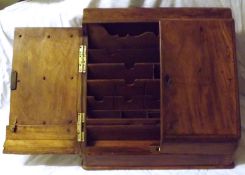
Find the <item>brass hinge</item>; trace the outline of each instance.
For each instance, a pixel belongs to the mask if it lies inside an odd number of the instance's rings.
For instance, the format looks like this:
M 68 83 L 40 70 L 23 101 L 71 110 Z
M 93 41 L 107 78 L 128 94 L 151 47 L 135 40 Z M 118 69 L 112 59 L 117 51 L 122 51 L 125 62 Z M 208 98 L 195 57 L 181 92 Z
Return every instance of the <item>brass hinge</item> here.
M 86 68 L 87 64 L 86 66 L 87 62 L 87 58 L 86 53 L 87 55 L 87 49 L 86 45 L 81 45 L 79 51 L 79 72 L 84 73 L 86 73 L 86 70 L 87 66 Z
M 85 138 L 84 126 L 85 120 L 85 113 L 78 113 L 77 124 L 77 141 L 80 142 L 84 142 Z

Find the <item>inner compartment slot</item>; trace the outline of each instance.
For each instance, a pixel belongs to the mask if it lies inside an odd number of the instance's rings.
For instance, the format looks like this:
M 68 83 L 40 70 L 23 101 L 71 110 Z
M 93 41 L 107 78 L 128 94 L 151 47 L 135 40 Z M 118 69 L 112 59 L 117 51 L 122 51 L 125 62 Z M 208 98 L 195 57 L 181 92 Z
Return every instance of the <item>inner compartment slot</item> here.
M 160 68 L 159 45 L 159 27 L 158 23 L 104 23 L 102 24 L 88 24 L 85 26 L 88 37 L 88 54 L 87 91 L 87 120 L 86 127 L 89 146 L 95 145 L 99 142 L 103 143 L 107 141 L 114 141 L 118 142 L 138 140 L 160 141 Z
M 138 63 L 159 63 L 159 49 L 155 48 L 134 49 L 129 49 L 90 49 L 88 50 L 89 58 L 89 62 L 92 63 L 123 63 L 127 64 Z
M 87 125 L 87 135 L 90 139 L 88 140 L 158 140 L 160 136 L 160 131 L 159 133 L 160 128 L 159 125 L 152 125 Z
M 112 63 L 104 64 L 106 63 L 102 64 L 89 64 L 88 67 L 88 73 L 89 79 L 126 79 L 124 80 L 130 79 L 134 80 L 135 79 L 152 79 L 154 76 L 154 64 L 146 63 L 136 63 L 130 67 L 126 67 L 128 66 L 122 63 Z

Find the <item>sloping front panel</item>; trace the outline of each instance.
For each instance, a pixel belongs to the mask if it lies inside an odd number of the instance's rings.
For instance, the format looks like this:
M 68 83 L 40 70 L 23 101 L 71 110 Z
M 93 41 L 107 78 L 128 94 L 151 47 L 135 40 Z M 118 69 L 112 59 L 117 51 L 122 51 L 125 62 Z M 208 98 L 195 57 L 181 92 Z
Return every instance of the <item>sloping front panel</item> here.
M 232 20 L 212 19 L 172 19 L 168 20 L 162 20 L 160 24 L 161 38 L 161 88 L 162 92 L 161 103 L 161 120 L 162 124 L 161 133 L 161 143 L 171 139 L 176 140 L 184 139 L 186 141 L 190 140 L 195 141 L 201 140 L 212 141 L 223 141 L 231 139 L 235 140 L 239 138 L 240 134 L 238 93 L 234 36 L 234 28 Z
M 81 78 L 78 72 L 78 67 L 79 47 L 81 43 L 81 28 L 71 28 L 67 29 L 63 28 L 17 28 L 15 32 L 13 67 L 13 71 L 11 83 L 11 98 L 10 119 L 6 134 L 6 141 L 4 147 L 4 152 L 9 153 L 74 153 L 76 146 L 76 126 L 77 114 L 80 103 L 80 86 Z

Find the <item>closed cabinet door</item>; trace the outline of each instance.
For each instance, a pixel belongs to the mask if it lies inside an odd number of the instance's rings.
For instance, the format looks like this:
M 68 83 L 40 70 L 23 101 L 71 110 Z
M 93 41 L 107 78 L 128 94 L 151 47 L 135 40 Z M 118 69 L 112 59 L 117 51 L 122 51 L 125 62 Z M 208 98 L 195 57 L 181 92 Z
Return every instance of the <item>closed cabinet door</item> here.
M 161 143 L 163 150 L 166 143 L 173 141 L 193 141 L 191 142 L 205 141 L 210 142 L 219 140 L 219 141 L 238 138 L 240 134 L 238 90 L 237 83 L 237 76 L 235 52 L 234 29 L 234 24 L 232 19 L 168 19 L 160 21 L 160 36 L 161 68 Z

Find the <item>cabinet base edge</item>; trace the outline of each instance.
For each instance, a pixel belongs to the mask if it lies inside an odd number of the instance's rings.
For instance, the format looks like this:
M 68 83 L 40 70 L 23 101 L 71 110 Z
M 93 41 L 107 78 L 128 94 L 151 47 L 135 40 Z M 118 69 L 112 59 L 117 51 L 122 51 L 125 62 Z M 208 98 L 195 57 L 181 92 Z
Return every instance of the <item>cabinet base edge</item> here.
M 192 155 L 188 154 L 156 154 L 152 155 L 89 155 L 83 156 L 82 167 L 87 170 L 100 170 L 133 169 L 189 169 L 227 169 L 234 168 L 234 163 L 232 155 L 204 155 L 196 154 Z
M 166 170 L 183 169 L 231 169 L 235 167 L 234 162 L 230 163 L 232 164 L 225 165 L 227 164 L 221 165 L 223 164 L 219 165 L 174 165 L 150 166 L 118 166 L 114 167 L 106 166 L 90 166 L 82 165 L 82 168 L 86 170 Z

